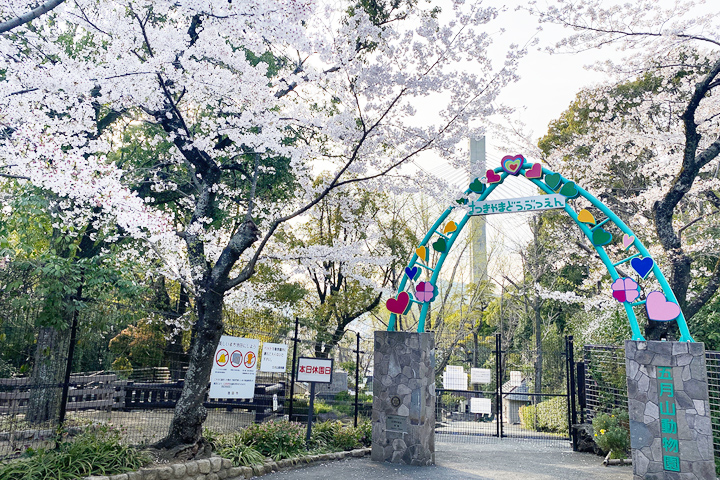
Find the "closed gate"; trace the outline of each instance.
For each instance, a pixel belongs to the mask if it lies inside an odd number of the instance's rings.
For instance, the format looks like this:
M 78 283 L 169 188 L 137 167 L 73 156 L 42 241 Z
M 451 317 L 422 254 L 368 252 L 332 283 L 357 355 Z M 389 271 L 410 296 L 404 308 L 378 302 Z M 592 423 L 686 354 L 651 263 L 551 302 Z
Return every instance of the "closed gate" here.
M 519 439 L 540 442 L 568 444 L 572 436 L 572 425 L 577 423 L 576 387 L 572 337 L 566 337 L 564 343 L 554 348 L 546 347 L 540 352 L 531 349 L 503 348 L 500 335 L 495 335 L 494 342 L 475 339 L 454 345 L 442 339 L 436 339 L 437 372 L 442 372 L 443 388 L 436 388 L 436 436 L 439 440 L 473 442 L 494 439 Z

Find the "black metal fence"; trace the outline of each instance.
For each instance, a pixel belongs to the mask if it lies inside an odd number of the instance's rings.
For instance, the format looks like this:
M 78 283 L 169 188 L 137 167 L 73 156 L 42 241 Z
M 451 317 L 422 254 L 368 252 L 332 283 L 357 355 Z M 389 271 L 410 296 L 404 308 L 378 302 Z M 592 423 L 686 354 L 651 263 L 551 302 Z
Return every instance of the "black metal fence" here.
M 83 357 L 93 348 L 89 341 L 98 342 L 97 353 L 101 365 L 119 365 L 108 352 L 110 339 L 117 338 L 117 331 L 105 335 L 104 344 L 98 335 L 78 329 L 76 354 L 72 361 L 73 373 L 66 379 L 70 338 L 39 338 L 53 333 L 35 329 L 31 314 L 0 319 L 0 337 L 3 347 L 0 351 L 0 459 L 15 456 L 30 448 L 53 447 L 63 425 L 64 434 L 75 435 L 90 425 L 107 424 L 120 428 L 127 442 L 133 444 L 151 444 L 161 439 L 168 432 L 175 405 L 181 393 L 187 368 L 187 358 L 182 349 L 171 346 L 172 356 L 167 351 L 155 352 L 158 347 L 140 334 L 139 341 L 147 341 L 147 355 L 157 355 L 157 366 L 139 368 L 126 365 L 122 368 L 107 368 L 90 372 L 74 372 L 79 367 L 88 363 Z M 318 343 L 300 329 L 297 335 L 292 325 L 270 332 L 228 327 L 225 333 L 234 336 L 259 339 L 261 343 L 283 343 L 289 346 L 286 373 L 257 373 L 253 399 L 206 399 L 204 405 L 209 411 L 204 427 L 216 433 L 230 433 L 248 425 L 276 418 L 290 418 L 306 423 L 308 414 L 308 385 L 294 381 L 293 356 L 314 356 Z M 372 341 L 350 333 L 347 340 L 332 349 L 331 356 L 335 358 L 336 372 L 341 371 L 332 385 L 317 388 L 314 421 L 339 420 L 350 423 L 370 417 L 372 396 L 362 392 L 368 367 L 371 362 Z M 92 319 L 82 318 L 79 325 L 92 324 Z M 44 351 L 38 353 L 38 343 L 45 344 Z
M 623 347 L 587 345 L 584 348 L 584 361 L 585 385 L 584 399 L 580 401 L 584 420 L 590 422 L 597 413 L 603 412 L 608 413 L 617 408 L 627 410 L 628 406 L 625 367 L 625 355 Z M 716 458 L 720 458 L 720 352 L 706 351 L 706 360 L 708 379 L 709 401 L 714 439 L 714 450 Z
M 540 352 L 531 348 L 503 347 L 499 334 L 489 338 L 479 339 L 469 336 L 462 341 L 455 341 L 451 338 L 436 338 L 436 374 L 438 381 L 436 392 L 436 435 L 445 440 L 469 442 L 508 438 L 547 443 L 567 443 L 570 439 L 570 426 L 575 422 L 575 396 L 567 393 L 574 391 L 574 377 L 568 373 L 572 371 L 573 346 L 572 337 L 566 338 L 565 344 L 548 345 Z M 443 371 L 448 365 L 463 367 L 465 374 L 472 372 L 472 368 L 483 368 L 491 372 L 485 382 L 473 384 L 471 377 L 467 389 L 443 388 Z M 480 413 L 472 407 L 477 398 L 486 400 L 485 409 Z

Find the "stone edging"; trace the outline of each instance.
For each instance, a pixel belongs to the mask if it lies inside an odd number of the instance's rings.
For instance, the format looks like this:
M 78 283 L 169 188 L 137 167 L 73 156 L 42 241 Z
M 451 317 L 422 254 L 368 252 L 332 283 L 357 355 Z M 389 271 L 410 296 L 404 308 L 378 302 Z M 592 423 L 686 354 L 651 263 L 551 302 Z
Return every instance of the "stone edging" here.
M 343 459 L 353 457 L 362 457 L 370 454 L 371 448 L 363 448 L 350 451 L 337 452 L 315 455 L 310 455 L 293 459 L 286 459 L 278 461 L 268 461 L 260 465 L 255 465 L 251 467 L 233 467 L 230 460 L 215 456 L 208 459 L 193 460 L 182 463 L 155 466 L 150 468 L 142 468 L 138 471 L 109 476 L 94 476 L 86 477 L 85 480 L 244 480 L 281 470 L 288 470 L 301 467 L 311 463 Z

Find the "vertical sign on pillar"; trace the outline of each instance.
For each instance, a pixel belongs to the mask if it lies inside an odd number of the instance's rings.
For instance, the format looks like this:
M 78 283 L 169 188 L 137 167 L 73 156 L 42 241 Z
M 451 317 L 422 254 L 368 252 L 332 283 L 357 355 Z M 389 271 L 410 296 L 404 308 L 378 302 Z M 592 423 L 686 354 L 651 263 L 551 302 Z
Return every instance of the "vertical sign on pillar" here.
M 672 367 L 666 366 L 657 366 L 657 382 L 659 402 L 659 407 L 663 461 L 663 466 L 666 471 L 680 472 L 680 457 L 678 431 L 675 400 L 673 372 Z

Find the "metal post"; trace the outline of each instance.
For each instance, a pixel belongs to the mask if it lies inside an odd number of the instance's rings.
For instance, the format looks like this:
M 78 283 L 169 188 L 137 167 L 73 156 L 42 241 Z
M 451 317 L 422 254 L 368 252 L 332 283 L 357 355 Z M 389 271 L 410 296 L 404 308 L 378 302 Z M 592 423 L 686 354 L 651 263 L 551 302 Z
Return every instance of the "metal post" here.
M 581 424 L 585 423 L 586 395 L 585 388 L 585 363 L 581 361 L 576 364 L 577 378 L 578 402 L 580 413 L 580 422 Z
M 77 326 L 78 320 L 78 313 L 77 306 L 74 306 L 72 320 L 70 340 L 68 352 L 64 382 L 62 386 L 62 390 L 60 410 L 58 419 L 60 428 L 62 428 L 65 421 L 67 405 L 67 401 L 69 392 L 69 385 L 73 360 L 76 341 Z M 76 291 L 77 299 L 82 298 L 82 284 Z M 84 280 L 84 275 L 80 278 Z
M 575 394 L 576 390 L 576 385 L 574 371 L 574 340 L 572 335 L 568 337 L 568 349 L 569 353 L 568 358 L 568 370 L 570 385 L 569 395 L 570 403 L 570 412 L 571 420 L 570 429 L 573 445 L 573 449 L 577 451 L 577 432 L 573 425 L 577 423 L 577 414 Z
M 354 427 L 357 427 L 358 423 L 359 405 L 359 374 L 360 352 L 360 333 L 356 331 L 356 366 L 355 373 L 356 377 L 355 390 L 355 398 L 354 421 Z
M 502 360 L 502 346 L 501 335 L 499 332 L 496 336 L 496 351 L 495 349 L 496 357 L 496 435 L 501 439 L 503 435 L 502 418 L 502 368 L 501 364 Z
M 310 396 L 308 408 L 307 432 L 306 435 L 306 444 L 309 445 L 311 434 L 313 417 L 314 409 L 315 385 L 316 382 L 311 382 L 310 392 Z
M 288 420 L 292 422 L 293 414 L 294 390 L 296 374 L 296 363 L 297 347 L 298 337 L 299 319 L 297 316 L 295 319 L 295 334 L 293 340 L 293 353 L 292 362 L 291 379 L 290 396 L 289 411 Z

